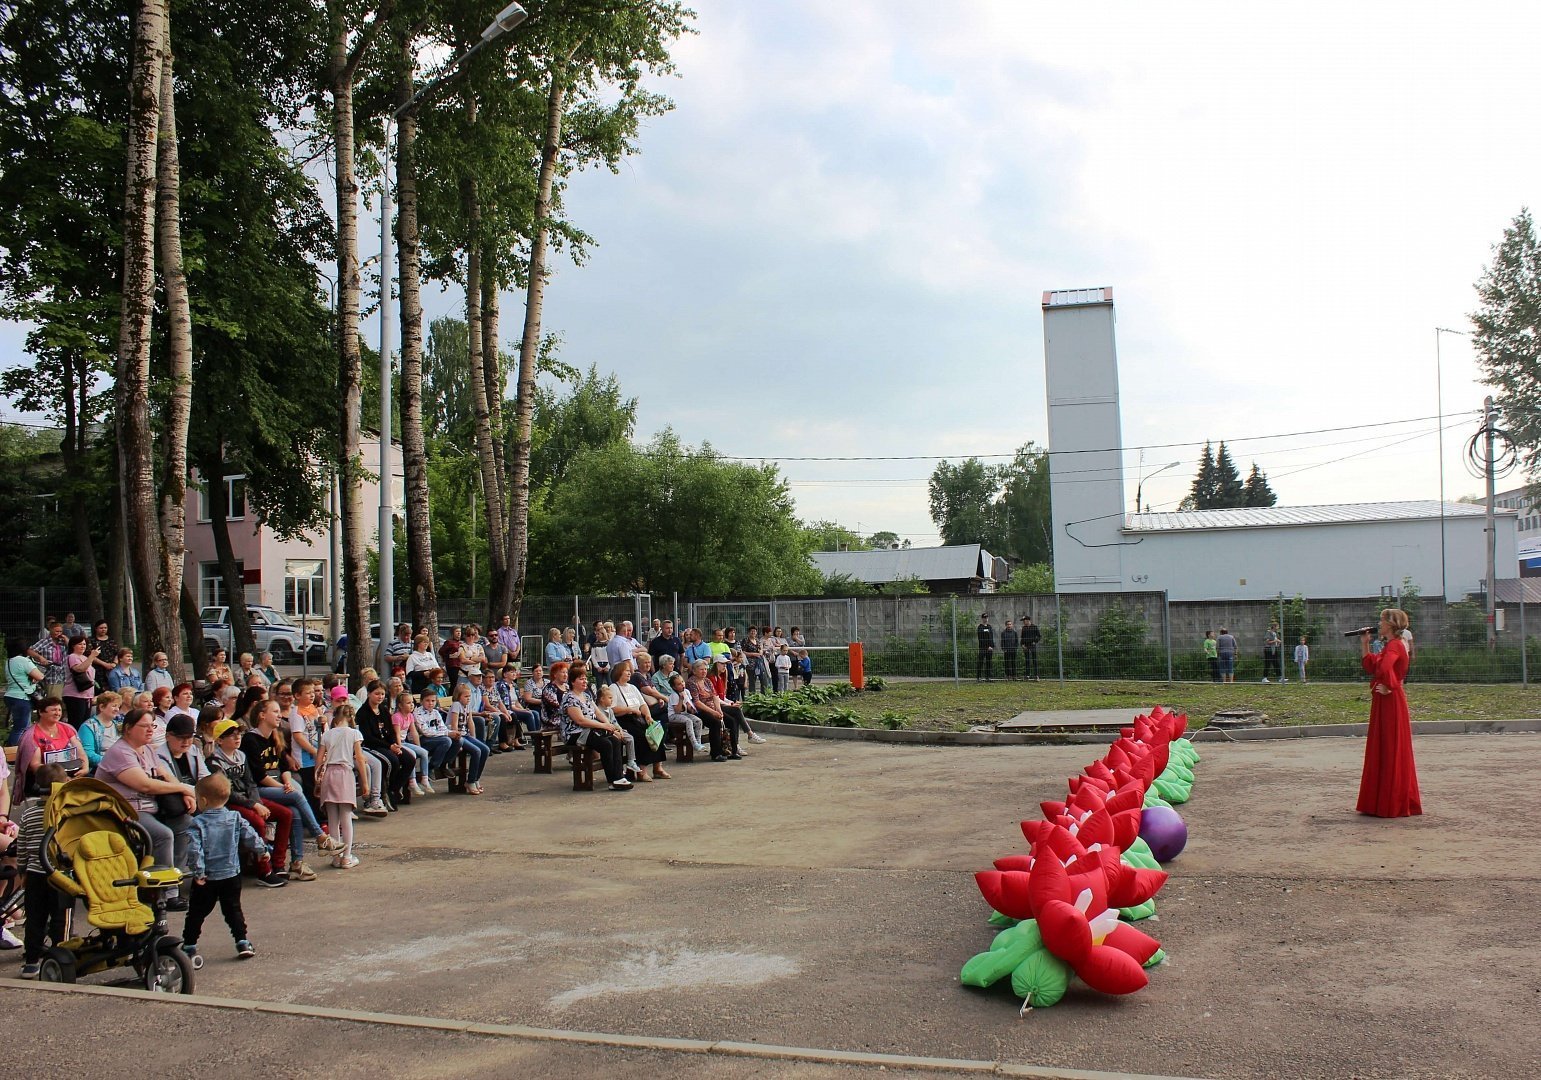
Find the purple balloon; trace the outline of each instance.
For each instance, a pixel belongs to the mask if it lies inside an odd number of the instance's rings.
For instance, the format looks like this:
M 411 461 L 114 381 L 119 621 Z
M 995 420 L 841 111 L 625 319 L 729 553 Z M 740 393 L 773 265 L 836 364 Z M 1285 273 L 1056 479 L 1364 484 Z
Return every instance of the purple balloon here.
M 1140 834 L 1150 848 L 1153 856 L 1159 862 L 1164 864 L 1176 858 L 1184 849 L 1187 837 L 1186 825 L 1176 810 L 1167 806 L 1156 805 L 1144 808 L 1142 812 Z

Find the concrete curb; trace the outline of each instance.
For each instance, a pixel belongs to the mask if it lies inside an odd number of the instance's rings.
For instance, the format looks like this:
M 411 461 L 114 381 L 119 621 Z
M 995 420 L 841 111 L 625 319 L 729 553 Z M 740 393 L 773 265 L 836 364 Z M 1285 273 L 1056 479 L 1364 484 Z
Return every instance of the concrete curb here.
M 490 1024 L 314 1006 L 194 995 L 169 995 L 128 988 L 80 984 L 59 984 L 0 979 L 0 990 L 61 993 L 120 998 L 170 1006 L 232 1010 L 493 1037 L 604 1047 L 816 1063 L 878 1069 L 901 1069 L 1017 1077 L 1027 1080 L 1182 1080 L 1187 1078 L 1040 1066 L 975 1059 L 952 1059 L 921 1056 L 844 1051 L 731 1041 L 681 1039 Z
M 1365 737 L 1368 727 L 1367 723 L 1335 725 L 1304 725 L 1222 730 L 1206 727 L 1192 734 L 1193 742 L 1260 741 L 1284 739 L 1332 737 Z M 1517 719 L 1502 721 L 1462 721 L 1458 720 L 1414 721 L 1412 727 L 1414 735 L 1455 735 L 1532 733 L 1541 731 L 1541 719 Z
M 1101 745 L 1111 742 L 1115 736 L 1107 732 L 1053 731 L 1026 733 L 921 731 L 813 726 L 753 720 L 756 731 L 802 738 L 872 742 L 904 745 L 959 746 Z M 1220 731 L 1208 727 L 1197 729 L 1190 737 L 1196 742 L 1256 741 L 1330 737 L 1364 737 L 1368 724 L 1294 725 Z M 1541 732 L 1541 718 L 1489 721 L 1414 721 L 1414 735 L 1512 734 Z

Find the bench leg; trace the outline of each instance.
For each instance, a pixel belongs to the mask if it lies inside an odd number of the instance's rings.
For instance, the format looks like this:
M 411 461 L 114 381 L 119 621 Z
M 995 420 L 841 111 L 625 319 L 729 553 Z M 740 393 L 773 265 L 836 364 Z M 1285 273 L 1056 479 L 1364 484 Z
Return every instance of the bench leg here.
M 572 754 L 573 770 L 573 791 L 594 791 L 594 753 L 586 748 L 579 747 L 574 749 Z

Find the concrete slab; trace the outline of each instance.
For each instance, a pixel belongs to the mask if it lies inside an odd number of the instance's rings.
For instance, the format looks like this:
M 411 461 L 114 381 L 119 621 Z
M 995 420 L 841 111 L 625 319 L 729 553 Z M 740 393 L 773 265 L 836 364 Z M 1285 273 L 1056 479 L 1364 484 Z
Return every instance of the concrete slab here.
M 1206 745 L 1187 819 L 1191 839 L 1160 899 L 1160 920 L 1145 924 L 1171 954 L 1144 992 L 1117 1000 L 1074 989 L 1059 1006 L 1020 1017 L 1009 992 L 973 993 L 956 985 L 958 967 L 992 938 L 971 873 L 1024 846 L 1017 824 L 1095 753 L 1081 747 L 916 747 L 774 738 L 742 762 L 671 767 L 677 777 L 625 794 L 573 793 L 566 775 L 532 776 L 522 754 L 494 758 L 484 798 L 433 796 L 382 822 L 360 822 L 362 866 L 276 891 L 248 889 L 244 901 L 260 956 L 240 964 L 219 921 L 207 924 L 200 991 L 300 1008 L 440 1018 L 466 1031 L 391 1028 L 377 1036 L 339 1033 L 348 1021 L 229 1009 L 200 1011 L 146 1033 L 110 1002 L 66 1008 L 20 989 L 3 993 L 7 1031 L 65 1030 L 59 1038 L 11 1040 L 31 1075 L 53 1075 L 68 1060 L 76 1076 L 154 1052 L 158 1073 L 363 1076 L 560 1075 L 597 1067 L 625 1076 L 662 1068 L 680 1076 L 778 1075 L 770 1063 L 624 1046 L 528 1049 L 472 1029 L 484 1024 L 1011 1064 L 1027 1068 L 1222 1077 L 1501 1077 L 1521 1075 L 1541 1056 L 1541 1032 L 1531 1020 L 1541 987 L 1529 818 L 1497 792 L 1527 792 L 1541 784 L 1541 762 L 1515 735 L 1416 738 L 1428 816 L 1376 822 L 1351 813 L 1363 743 L 1345 739 Z M 798 1075 L 836 1075 L 841 1067 L 790 1061 Z M 0 957 L 0 975 L 15 974 L 15 953 Z
M 1021 712 L 1012 718 L 997 725 L 997 730 L 1004 733 L 1050 732 L 1100 732 L 1115 733 L 1121 728 L 1130 724 L 1134 714 L 1128 709 L 1111 709 L 1045 710 Z

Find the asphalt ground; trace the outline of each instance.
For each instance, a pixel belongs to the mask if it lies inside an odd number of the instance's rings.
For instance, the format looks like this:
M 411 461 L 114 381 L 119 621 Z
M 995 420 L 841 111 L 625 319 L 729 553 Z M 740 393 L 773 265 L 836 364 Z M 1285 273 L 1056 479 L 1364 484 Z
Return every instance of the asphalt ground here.
M 1146 928 L 1170 954 L 1144 991 L 1117 1000 L 1076 988 L 1058 1006 L 1020 1016 L 1010 993 L 961 988 L 957 969 L 992 938 L 971 872 L 1025 846 L 1017 825 L 1096 752 L 1090 747 L 918 747 L 776 738 L 742 762 L 669 766 L 676 777 L 625 793 L 573 793 L 568 775 L 532 776 L 524 753 L 493 758 L 482 797 L 432 795 L 383 822 L 359 822 L 361 867 L 276 891 L 247 887 L 244 900 L 259 958 L 239 963 L 217 916 L 205 929 L 200 994 L 487 1023 L 1199 1077 L 1530 1077 L 1541 1060 L 1541 978 L 1531 819 L 1541 770 L 1536 736 L 1432 736 L 1416 740 L 1427 815 L 1386 822 L 1353 814 L 1363 742 L 1351 738 L 1205 746 L 1187 818 L 1190 838 Z M 225 1062 L 245 1062 L 244 1075 L 573 1075 L 601 1068 L 613 1074 L 823 1075 L 851 1068 L 492 1039 L 471 1034 L 48 994 L 10 983 L 0 997 L 8 1043 L 30 1075 L 118 1075 L 138 1059 L 165 1076 L 208 1075 Z M 0 958 L 0 977 L 16 972 L 12 952 Z

